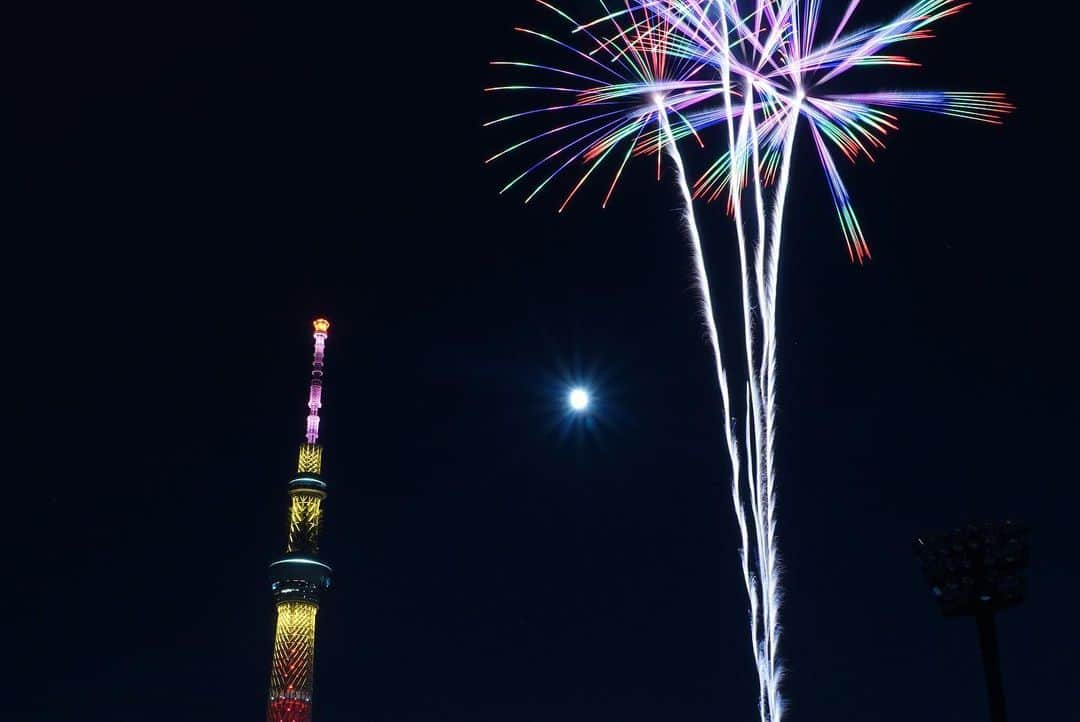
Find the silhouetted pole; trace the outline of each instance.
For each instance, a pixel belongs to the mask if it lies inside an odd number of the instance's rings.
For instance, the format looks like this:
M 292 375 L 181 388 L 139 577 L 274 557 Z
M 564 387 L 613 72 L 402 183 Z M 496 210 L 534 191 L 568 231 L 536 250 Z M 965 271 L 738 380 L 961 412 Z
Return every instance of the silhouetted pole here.
M 1004 693 L 998 648 L 995 617 L 993 610 L 985 609 L 980 611 L 975 615 L 983 661 L 984 673 L 988 691 L 990 710 L 990 717 L 992 722 L 1006 722 L 1006 713 Z
M 1028 529 L 1012 522 L 979 525 L 972 525 L 946 534 L 922 537 L 916 540 L 916 552 L 922 563 L 923 571 L 942 612 L 947 617 L 966 616 L 975 617 L 988 693 L 991 722 L 1006 722 L 1006 710 L 996 630 L 995 612 L 1019 604 L 1024 598 L 1026 587 L 1025 573 L 1028 559 Z

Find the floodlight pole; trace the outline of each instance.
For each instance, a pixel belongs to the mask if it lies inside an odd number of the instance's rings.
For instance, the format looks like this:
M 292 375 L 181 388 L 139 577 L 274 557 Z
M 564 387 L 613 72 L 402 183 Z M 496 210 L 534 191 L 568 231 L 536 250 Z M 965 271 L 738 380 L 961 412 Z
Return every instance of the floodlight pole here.
M 987 690 L 991 722 L 1006 722 L 1006 710 L 995 618 L 996 612 L 1017 605 L 1023 601 L 1026 590 L 1026 573 L 1028 554 L 1028 527 L 1011 522 L 973 525 L 944 534 L 916 538 L 915 550 L 922 563 L 923 572 L 942 613 L 947 617 L 975 617 Z
M 991 722 L 1006 722 L 1006 710 L 1003 683 L 998 646 L 995 615 L 992 609 L 987 608 L 979 611 L 975 616 L 983 662 L 984 672 L 987 688 Z

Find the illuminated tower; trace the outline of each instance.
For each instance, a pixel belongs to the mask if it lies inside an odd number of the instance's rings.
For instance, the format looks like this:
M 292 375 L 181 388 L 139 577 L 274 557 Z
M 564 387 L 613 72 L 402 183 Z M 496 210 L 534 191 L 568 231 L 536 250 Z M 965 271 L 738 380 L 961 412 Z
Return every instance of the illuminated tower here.
M 324 318 L 314 320 L 314 357 L 312 367 L 305 443 L 300 446 L 296 475 L 289 484 L 290 501 L 287 546 L 284 555 L 270 565 L 271 586 L 277 613 L 267 714 L 267 722 L 310 722 L 313 686 L 315 627 L 320 595 L 330 585 L 331 568 L 318 558 L 318 546 L 322 517 L 322 503 L 326 496 L 327 485 L 321 478 L 322 447 L 318 444 L 324 352 L 330 323 Z

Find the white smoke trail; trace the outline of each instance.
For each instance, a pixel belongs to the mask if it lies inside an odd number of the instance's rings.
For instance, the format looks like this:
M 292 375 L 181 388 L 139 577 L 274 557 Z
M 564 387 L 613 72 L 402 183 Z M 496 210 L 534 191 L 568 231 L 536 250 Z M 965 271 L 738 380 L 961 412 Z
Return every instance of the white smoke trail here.
M 762 499 L 760 483 L 760 464 L 755 465 L 750 459 L 760 459 L 759 450 L 763 433 L 762 425 L 760 385 L 756 365 L 753 358 L 755 349 L 750 288 L 751 279 L 747 259 L 746 236 L 742 212 L 743 168 L 746 156 L 745 147 L 747 115 L 753 115 L 752 86 L 747 82 L 747 112 L 742 112 L 737 135 L 732 110 L 731 63 L 727 12 L 719 12 L 722 40 L 719 44 L 722 93 L 727 121 L 729 158 L 731 163 L 730 187 L 737 239 L 740 269 L 744 338 L 748 377 L 748 406 L 746 438 L 749 497 L 754 529 L 758 590 L 748 569 L 748 534 L 743 532 L 745 513 L 739 489 L 740 477 L 733 478 L 732 497 L 740 527 L 742 547 L 740 551 L 750 606 L 753 650 L 759 681 L 759 714 L 762 722 L 774 722 L 774 710 L 781 706 L 776 684 L 771 680 L 774 667 L 769 658 L 768 641 L 771 637 L 770 628 L 771 620 L 770 585 L 766 575 L 769 568 L 764 562 L 766 551 L 766 526 L 762 517 Z M 759 641 L 757 632 L 759 619 L 765 628 L 765 641 Z M 755 163 L 755 174 L 759 171 Z
M 672 131 L 663 98 L 656 96 L 654 100 L 662 131 L 666 139 L 666 148 L 676 167 L 678 184 L 685 204 L 685 219 L 691 242 L 695 276 L 701 298 L 701 313 L 708 331 L 709 341 L 713 351 L 715 365 L 723 406 L 725 438 L 734 479 L 738 479 L 740 471 L 740 460 L 733 428 L 733 419 L 730 409 L 730 397 L 726 372 L 720 347 L 718 330 L 716 325 L 710 286 L 705 262 L 703 249 L 693 207 L 693 199 L 686 177 L 684 165 Z M 745 517 L 740 524 L 745 535 Z
M 740 557 L 744 583 L 750 602 L 751 640 L 759 673 L 759 709 L 763 722 L 766 718 L 766 696 L 771 686 L 761 672 L 770 666 L 763 656 L 759 627 L 759 596 L 758 581 L 750 569 L 749 528 L 740 490 L 740 459 L 737 441 L 734 434 L 735 422 L 730 410 L 730 396 L 714 313 L 710 285 L 701 241 L 693 208 L 693 197 L 686 179 L 685 168 L 674 137 L 663 99 L 659 96 L 654 99 L 667 150 L 676 167 L 678 184 L 685 204 L 685 218 L 691 242 L 695 275 L 701 297 L 701 308 L 713 353 L 723 406 L 725 438 L 732 472 L 732 493 L 741 540 Z M 756 490 L 751 488 L 751 511 L 755 516 L 755 532 L 759 526 L 756 520 L 758 505 Z M 747 394 L 747 439 L 751 438 L 749 430 L 750 419 L 749 406 L 751 397 Z M 748 475 L 754 479 L 753 458 L 748 455 Z
M 752 481 L 757 478 L 754 464 L 755 456 L 749 453 L 750 440 L 754 438 L 752 433 L 751 392 L 749 381 L 746 386 L 745 433 L 748 443 L 747 467 L 748 475 L 749 499 L 756 540 L 756 548 L 760 547 L 761 540 L 759 519 L 760 515 L 759 509 L 758 486 Z M 764 642 L 758 640 L 756 635 L 752 635 L 755 661 L 759 679 L 759 713 L 763 721 L 769 716 L 767 689 L 769 685 L 767 676 L 768 666 Z M 764 593 L 755 586 L 750 600 L 751 606 L 751 624 L 755 631 L 759 623 L 759 615 L 763 617 L 761 597 Z M 736 505 L 736 516 L 745 516 L 739 500 L 738 487 L 739 483 L 737 479 L 733 499 Z M 741 556 L 745 559 L 749 554 L 746 538 L 744 534 Z M 760 572 L 760 562 L 755 565 Z
M 789 180 L 792 153 L 802 97 L 800 90 L 791 109 L 782 154 L 782 159 L 777 191 L 773 203 L 773 213 L 768 254 L 768 267 L 765 273 L 766 283 L 765 302 L 762 309 L 764 332 L 764 344 L 762 353 L 763 393 L 765 408 L 765 441 L 764 446 L 766 494 L 768 501 L 765 510 L 765 521 L 770 539 L 770 546 L 768 560 L 770 589 L 766 591 L 772 622 L 767 631 L 769 638 L 769 691 L 772 722 L 780 722 L 783 712 L 783 701 L 778 690 L 783 674 L 778 653 L 781 631 L 779 620 L 782 597 L 779 583 L 780 569 L 776 538 L 775 429 L 776 402 L 776 319 L 778 279 L 783 217 Z
M 745 173 L 753 172 L 757 238 L 752 249 L 753 269 L 747 267 L 745 246 L 740 248 L 740 264 L 743 292 L 744 336 L 753 434 L 748 433 L 748 455 L 752 448 L 754 473 L 747 475 L 750 487 L 756 546 L 757 575 L 761 588 L 760 605 L 761 623 L 766 631 L 757 655 L 759 670 L 759 703 L 769 720 L 773 720 L 774 682 L 772 678 L 772 630 L 775 625 L 771 592 L 774 587 L 771 577 L 772 567 L 765 562 L 771 554 L 771 535 L 765 522 L 769 501 L 762 441 L 765 435 L 763 419 L 765 402 L 762 362 L 754 359 L 762 342 L 754 335 L 759 329 L 764 330 L 764 269 L 765 212 L 760 177 L 759 143 L 754 108 L 754 86 L 751 78 L 744 77 L 744 104 L 735 148 L 740 160 L 737 177 L 739 190 L 734 201 L 741 209 L 741 188 L 746 182 Z M 741 212 L 736 214 L 736 224 L 743 224 Z M 750 301 L 751 296 L 757 300 L 756 309 Z
M 663 99 L 654 97 L 663 136 L 678 170 L 678 179 L 684 202 L 705 319 L 720 381 L 725 415 L 725 434 L 732 471 L 732 498 L 740 535 L 740 563 L 750 608 L 751 641 L 759 682 L 759 715 L 762 722 L 781 722 L 784 706 L 779 688 L 783 670 L 778 658 L 781 601 L 775 515 L 775 333 L 776 281 L 779 264 L 780 230 L 790 166 L 791 148 L 798 111 L 794 110 L 784 145 L 779 189 L 769 209 L 763 191 L 760 145 L 755 109 L 754 78 L 740 73 L 742 107 L 737 124 L 733 111 L 732 60 L 729 42 L 718 42 L 721 78 L 729 148 L 731 205 L 735 223 L 741 287 L 746 374 L 745 458 L 747 495 L 743 498 L 740 451 L 735 437 L 739 427 L 732 423 L 727 380 L 712 308 L 711 293 L 683 161 L 678 152 Z M 756 233 L 747 234 L 742 192 L 749 179 L 746 172 L 753 172 L 753 217 Z M 720 11 L 721 37 L 728 39 L 728 16 Z
M 755 511 L 755 523 L 759 540 L 758 555 L 762 592 L 762 615 L 766 633 L 762 658 L 768 671 L 766 678 L 769 713 L 771 722 L 778 722 L 779 706 L 776 654 L 778 643 L 779 617 L 778 571 L 775 564 L 775 524 L 771 523 L 775 500 L 770 474 L 773 469 L 769 457 L 769 420 L 773 413 L 773 404 L 770 396 L 771 376 L 767 361 L 773 334 L 766 284 L 766 216 L 761 174 L 760 141 L 753 105 L 754 83 L 747 77 L 744 117 L 748 118 L 757 226 L 757 243 L 754 255 L 754 271 L 758 305 L 757 310 L 762 332 L 760 355 L 757 364 L 758 397 L 762 400 L 754 440 L 754 448 L 758 474 L 751 478 L 751 483 L 756 484 L 758 505 Z
M 761 339 L 747 338 L 748 348 L 761 355 L 755 361 L 748 352 L 748 365 L 757 371 L 756 379 L 751 371 L 750 396 L 755 397 L 753 386 L 756 380 L 760 408 L 752 411 L 756 423 L 751 437 L 757 474 L 749 475 L 753 515 L 757 544 L 757 571 L 761 586 L 761 611 L 764 634 L 759 664 L 765 667 L 764 680 L 770 722 L 781 722 L 785 704 L 779 690 L 784 668 L 779 660 L 782 595 L 780 583 L 780 564 L 777 540 L 775 442 L 776 414 L 776 304 L 783 217 L 790 174 L 791 156 L 802 96 L 800 91 L 789 111 L 786 128 L 778 186 L 771 210 L 771 223 L 767 228 L 761 178 L 760 141 L 749 95 L 753 85 L 748 81 L 746 108 L 743 115 L 749 125 L 756 208 L 758 245 L 754 250 L 754 267 L 758 305 L 756 319 L 760 320 Z

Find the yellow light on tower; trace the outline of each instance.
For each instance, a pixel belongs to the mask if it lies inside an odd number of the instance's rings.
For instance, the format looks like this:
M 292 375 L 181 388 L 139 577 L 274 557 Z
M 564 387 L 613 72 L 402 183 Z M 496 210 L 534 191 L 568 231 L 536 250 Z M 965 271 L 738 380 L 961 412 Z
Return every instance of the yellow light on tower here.
M 291 496 L 289 530 L 287 553 L 300 552 L 314 554 L 318 552 L 319 535 L 321 530 L 322 516 L 321 502 L 325 495 L 320 492 L 309 490 L 299 490 L 293 492 Z
M 303 474 L 313 474 L 317 475 L 321 473 L 322 449 L 321 445 L 306 443 L 300 446 L 298 461 L 297 472 Z
M 303 707 L 301 713 L 310 720 L 310 703 L 312 698 L 316 615 L 318 610 L 317 605 L 306 602 L 282 602 L 277 607 L 278 615 L 276 628 L 270 693 L 272 718 L 288 719 L 289 715 L 280 714 L 284 708 L 292 707 L 299 702 Z

